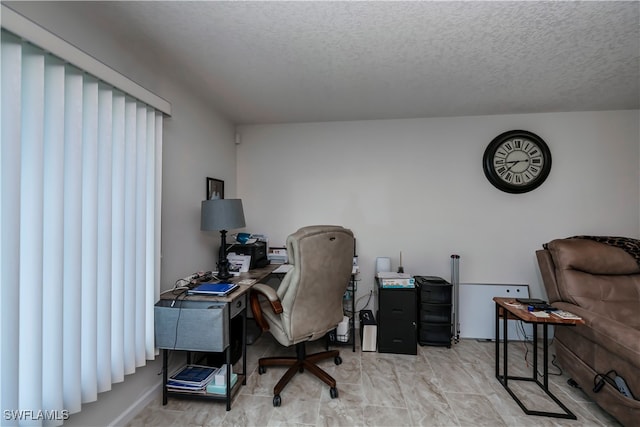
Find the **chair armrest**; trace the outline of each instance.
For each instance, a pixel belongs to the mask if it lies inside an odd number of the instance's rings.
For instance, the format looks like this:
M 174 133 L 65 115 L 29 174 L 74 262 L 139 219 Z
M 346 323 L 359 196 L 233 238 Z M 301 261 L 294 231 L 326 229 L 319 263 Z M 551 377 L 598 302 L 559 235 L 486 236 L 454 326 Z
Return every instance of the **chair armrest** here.
M 256 322 L 263 332 L 269 330 L 269 326 L 262 313 L 262 307 L 259 300 L 260 296 L 265 297 L 269 302 L 272 309 L 275 314 L 279 314 L 283 312 L 283 309 L 280 301 L 274 289 L 264 284 L 259 283 L 251 286 L 250 299 L 250 305 Z

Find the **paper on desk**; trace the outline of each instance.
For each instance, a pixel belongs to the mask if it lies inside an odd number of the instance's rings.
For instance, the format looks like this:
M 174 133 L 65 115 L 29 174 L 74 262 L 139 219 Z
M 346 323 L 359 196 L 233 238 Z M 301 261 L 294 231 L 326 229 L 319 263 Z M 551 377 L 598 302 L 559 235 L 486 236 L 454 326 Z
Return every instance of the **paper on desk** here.
M 272 273 L 286 273 L 292 269 L 294 265 L 290 264 L 282 264 L 274 270 L 273 271 Z
M 534 311 L 530 313 L 534 315 L 534 316 L 542 318 L 546 318 L 550 317 L 548 313 L 543 311 Z
M 411 275 L 407 273 L 387 272 L 377 272 L 377 277 L 381 279 L 390 279 L 407 278 L 405 279 L 411 278 Z

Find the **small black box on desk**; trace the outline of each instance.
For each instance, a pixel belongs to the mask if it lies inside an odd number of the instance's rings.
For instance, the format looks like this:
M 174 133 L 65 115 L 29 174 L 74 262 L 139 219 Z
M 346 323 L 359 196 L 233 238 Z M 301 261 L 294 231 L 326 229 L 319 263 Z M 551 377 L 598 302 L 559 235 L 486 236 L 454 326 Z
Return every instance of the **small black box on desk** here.
M 359 315 L 360 325 L 360 331 L 361 345 L 362 351 L 368 351 L 375 352 L 377 349 L 377 324 L 371 310 L 361 310 Z

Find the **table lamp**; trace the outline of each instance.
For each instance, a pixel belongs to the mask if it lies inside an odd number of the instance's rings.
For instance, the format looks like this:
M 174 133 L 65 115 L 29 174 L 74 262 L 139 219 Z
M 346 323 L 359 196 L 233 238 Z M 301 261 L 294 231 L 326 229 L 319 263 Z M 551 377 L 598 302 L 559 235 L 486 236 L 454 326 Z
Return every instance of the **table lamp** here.
M 217 278 L 224 280 L 233 276 L 229 273 L 226 246 L 226 236 L 227 230 L 246 226 L 241 199 L 215 199 L 202 201 L 201 210 L 201 230 L 208 231 L 220 231 L 221 235 L 221 244 L 219 252 L 218 269 Z

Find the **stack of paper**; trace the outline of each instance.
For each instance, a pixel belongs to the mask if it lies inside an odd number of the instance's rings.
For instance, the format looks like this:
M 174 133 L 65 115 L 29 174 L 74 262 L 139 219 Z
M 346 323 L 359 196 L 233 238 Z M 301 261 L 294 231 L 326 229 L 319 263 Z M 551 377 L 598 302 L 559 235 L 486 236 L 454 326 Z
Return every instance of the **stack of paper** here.
M 415 279 L 406 273 L 386 272 L 378 272 L 377 277 L 379 281 L 382 288 L 415 288 Z
M 288 263 L 288 256 L 287 249 L 283 247 L 269 247 L 267 257 L 272 264 L 284 264 Z
M 251 260 L 251 256 L 249 255 L 237 254 L 234 252 L 227 254 L 227 258 L 229 262 L 229 272 L 233 274 L 237 273 L 248 272 L 250 266 Z

